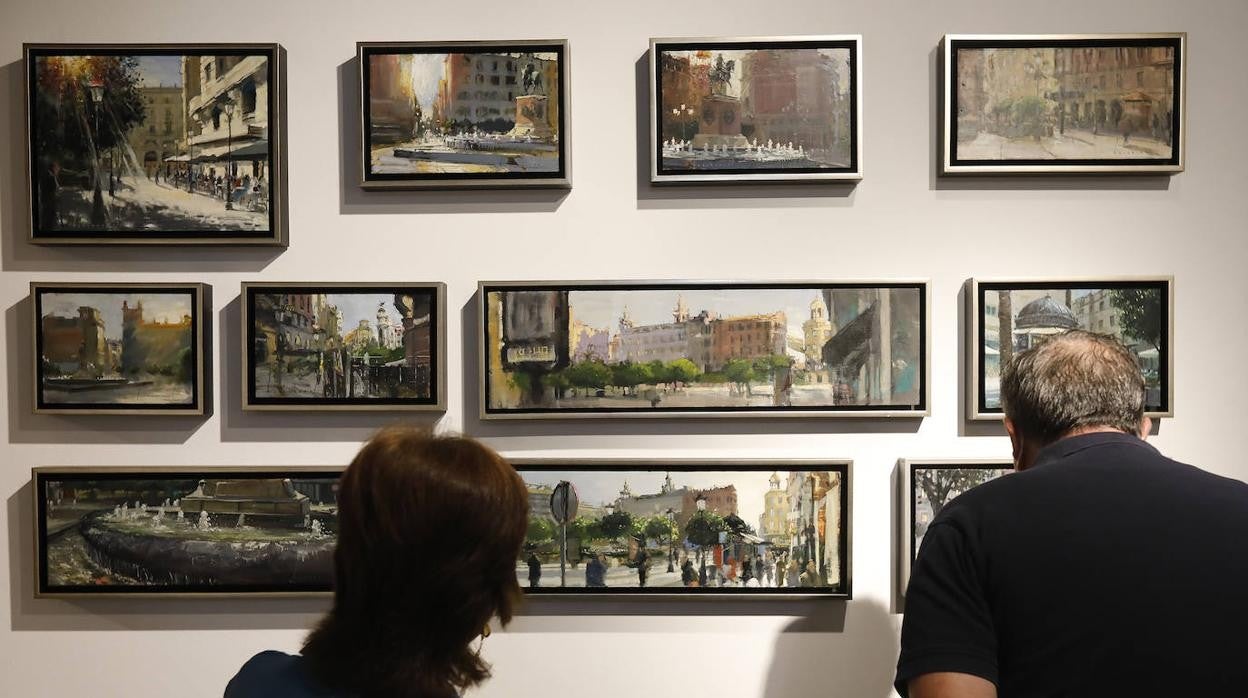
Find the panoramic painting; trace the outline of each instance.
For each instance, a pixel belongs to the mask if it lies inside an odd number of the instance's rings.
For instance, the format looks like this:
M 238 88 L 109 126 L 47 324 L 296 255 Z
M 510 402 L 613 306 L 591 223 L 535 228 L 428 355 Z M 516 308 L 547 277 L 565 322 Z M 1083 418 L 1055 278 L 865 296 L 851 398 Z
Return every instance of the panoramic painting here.
M 850 597 L 849 462 L 799 462 L 713 463 L 522 461 L 514 463 L 528 486 L 531 514 L 525 542 L 516 564 L 517 580 L 527 593 L 540 594 L 800 594 Z
M 249 358 L 244 378 L 245 409 L 329 409 L 444 410 L 443 359 L 444 286 L 440 284 L 325 284 L 245 283 L 242 295 L 245 303 L 244 334 Z
M 651 176 L 653 182 L 767 179 L 843 179 L 860 177 L 858 141 L 858 37 L 829 37 L 804 40 L 695 40 L 657 39 L 651 41 L 654 163 Z
M 482 383 L 484 417 L 666 416 L 673 414 L 798 414 L 923 415 L 926 409 L 926 283 L 920 282 L 886 283 L 764 283 L 760 284 L 487 282 L 480 285 L 483 304 Z
M 947 144 L 946 171 L 985 166 L 999 172 L 1015 164 L 1023 171 L 1040 171 L 1057 166 L 1063 171 L 1079 171 L 1080 166 L 1099 168 L 1086 171 L 1177 171 L 1182 169 L 1183 35 L 1159 35 L 1134 37 L 1034 38 L 952 37 L 946 38 Z
M 276 209 L 278 185 L 273 153 L 279 137 L 276 63 L 279 49 L 271 44 L 201 47 L 177 44 L 164 46 L 27 46 L 32 240 L 40 242 L 280 243 Z
M 568 182 L 566 42 L 481 42 L 463 45 L 427 43 L 362 44 L 358 45 L 362 90 L 364 153 L 363 187 L 526 186 L 566 186 Z
M 1013 464 L 1009 461 L 989 462 L 969 462 L 903 461 L 902 467 L 904 480 L 902 502 L 903 514 L 910 525 L 903 527 L 902 560 L 900 579 L 903 592 L 909 578 L 911 565 L 916 558 L 929 525 L 945 506 L 959 495 L 981 484 L 1014 472 Z
M 311 468 L 285 470 L 154 468 L 34 468 L 37 521 L 37 554 L 38 594 L 327 592 L 331 585 L 337 526 L 337 468 Z
M 202 320 L 203 286 L 196 284 L 31 284 L 35 315 L 35 411 L 122 412 L 201 414 L 204 408 L 204 365 Z
M 1000 374 L 1015 354 L 1040 344 L 1054 335 L 1075 329 L 1111 336 L 1126 345 L 1138 361 L 1146 387 L 1145 410 L 1151 416 L 1170 416 L 1171 358 L 1170 354 L 1172 282 L 1168 277 L 1136 280 L 1092 281 L 979 282 L 975 285 L 979 311 L 975 323 L 977 362 L 972 374 L 978 376 L 977 385 L 972 387 L 977 400 L 975 418 L 1001 418 Z

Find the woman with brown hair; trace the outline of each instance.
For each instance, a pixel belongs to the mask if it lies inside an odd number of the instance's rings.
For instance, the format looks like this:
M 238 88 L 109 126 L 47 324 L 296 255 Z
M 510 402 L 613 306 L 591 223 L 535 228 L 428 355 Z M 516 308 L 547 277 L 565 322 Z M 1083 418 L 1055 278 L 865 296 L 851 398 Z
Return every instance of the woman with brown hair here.
M 333 608 L 306 640 L 300 657 L 265 651 L 249 660 L 226 688 L 225 698 L 330 696 L 448 698 L 489 678 L 489 668 L 470 646 L 477 637 L 489 635 L 489 623 L 495 616 L 506 625 L 520 596 L 515 568 L 527 527 L 528 497 L 524 481 L 503 458 L 478 442 L 464 437 L 436 436 L 419 429 L 399 427 L 383 429 L 366 444 L 340 479 Z

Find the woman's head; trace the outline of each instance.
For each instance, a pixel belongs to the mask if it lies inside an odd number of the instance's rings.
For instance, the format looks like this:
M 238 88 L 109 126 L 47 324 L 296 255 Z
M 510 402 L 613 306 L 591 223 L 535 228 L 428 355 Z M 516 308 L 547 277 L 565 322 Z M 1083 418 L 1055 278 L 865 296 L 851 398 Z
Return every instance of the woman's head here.
M 495 452 L 469 438 L 435 435 L 417 428 L 395 427 L 382 430 L 365 445 L 340 479 L 338 501 L 338 541 L 335 557 L 335 598 L 333 611 L 308 639 L 303 652 L 329 683 L 365 694 L 442 696 L 487 678 L 489 669 L 468 647 L 494 616 L 509 622 L 519 594 L 514 565 L 527 528 L 528 501 L 526 486 L 512 467 Z

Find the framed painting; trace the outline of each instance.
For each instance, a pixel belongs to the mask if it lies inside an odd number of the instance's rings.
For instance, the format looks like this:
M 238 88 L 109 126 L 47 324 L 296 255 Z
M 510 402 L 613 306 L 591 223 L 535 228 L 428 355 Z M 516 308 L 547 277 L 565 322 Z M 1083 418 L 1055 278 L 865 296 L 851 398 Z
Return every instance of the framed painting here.
M 726 38 L 663 38 L 650 40 L 651 157 L 650 178 L 651 183 L 769 182 L 857 180 L 862 178 L 861 119 L 861 37 L 856 35 L 829 36 Z
M 30 242 L 44 244 L 190 244 L 285 245 L 284 98 L 284 51 L 278 44 L 28 44 L 24 46 L 26 91 Z
M 1153 418 L 1173 416 L 1173 280 L 1170 276 L 1098 279 L 1000 280 L 972 280 L 968 282 L 969 319 L 967 389 L 969 417 L 973 420 L 1001 420 L 1000 372 L 1014 354 L 1037 345 L 1056 334 L 1075 329 L 1108 335 L 1125 344 L 1138 359 L 1146 387 L 1145 414 Z
M 928 413 L 929 375 L 928 286 L 926 281 L 852 282 L 754 282 L 581 281 L 575 282 L 482 282 L 479 286 L 481 329 L 481 419 L 613 417 L 795 417 L 799 416 L 920 417 Z
M 899 462 L 901 474 L 900 483 L 901 541 L 899 546 L 900 562 L 898 570 L 901 595 L 905 593 L 913 563 L 916 558 L 928 526 L 948 502 L 971 488 L 1013 472 L 1014 464 L 1007 460 L 903 460 Z
M 1184 170 L 1186 34 L 1180 33 L 1151 34 L 1021 35 L 946 35 L 943 40 L 943 174 L 1031 174 L 1058 173 L 1167 174 Z
M 630 460 L 512 460 L 530 491 L 530 519 L 525 543 L 515 566 L 518 581 L 528 594 L 695 597 L 821 597 L 847 599 L 851 598 L 851 462 L 847 460 L 723 460 L 701 461 Z
M 211 288 L 204 284 L 130 283 L 31 283 L 35 365 L 32 369 L 35 413 L 161 415 L 202 415 L 210 388 L 207 373 L 207 317 L 211 306 L 208 297 Z
M 36 521 L 36 597 L 98 596 L 128 594 L 179 596 L 190 595 L 279 595 L 330 592 L 337 527 L 337 483 L 341 466 L 291 466 L 278 468 L 230 467 L 36 467 L 32 472 Z
M 242 284 L 243 326 L 241 351 L 247 358 L 243 379 L 244 410 L 374 410 L 445 411 L 445 285 L 441 283 L 310 283 L 252 282 Z
M 394 42 L 357 44 L 362 106 L 362 187 L 366 189 L 485 188 L 571 188 L 569 85 L 569 49 L 566 40 L 532 41 Z

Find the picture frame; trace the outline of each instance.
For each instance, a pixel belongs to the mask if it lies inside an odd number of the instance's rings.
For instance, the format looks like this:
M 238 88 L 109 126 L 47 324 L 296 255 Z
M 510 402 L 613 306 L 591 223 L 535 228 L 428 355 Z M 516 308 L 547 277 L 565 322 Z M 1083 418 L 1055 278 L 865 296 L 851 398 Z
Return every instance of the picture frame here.
M 202 283 L 32 282 L 29 287 L 32 306 L 32 411 L 45 414 L 180 416 L 205 415 L 211 393 L 210 368 L 211 287 Z
M 852 182 L 862 179 L 862 36 L 848 35 L 811 36 L 651 38 L 648 57 L 650 73 L 650 183 L 679 183 Z M 836 88 L 829 90 L 814 75 L 822 76 Z M 799 105 L 804 113 L 799 120 L 792 115 Z M 771 78 L 770 90 L 760 75 Z
M 28 241 L 37 245 L 194 245 L 285 246 L 287 242 L 286 198 L 285 49 L 276 43 L 28 43 L 23 45 Z
M 511 40 L 503 41 L 473 41 L 357 42 L 361 92 L 361 187 L 366 190 L 476 188 L 571 188 L 570 49 L 567 40 Z
M 35 598 L 91 598 L 125 596 L 149 598 L 206 598 L 328 596 L 331 590 L 333 544 L 336 538 L 336 504 L 330 504 L 342 466 L 288 466 L 273 468 L 243 466 L 60 466 L 32 468 Z M 267 543 L 242 552 L 235 542 Z
M 852 461 L 841 459 L 726 459 L 687 460 L 589 459 L 512 459 L 512 464 L 527 482 L 531 504 L 530 525 L 517 567 L 517 580 L 529 597 L 640 599 L 852 599 Z M 553 516 L 570 499 L 576 501 L 575 516 L 562 528 Z M 561 482 L 571 483 L 570 496 L 556 494 Z
M 478 283 L 480 419 L 790 417 L 924 417 L 930 411 L 930 294 L 927 280 L 742 282 L 744 281 L 485 281 Z M 789 329 L 794 316 L 808 320 Z
M 1174 174 L 1185 170 L 1186 33 L 1173 33 L 1024 35 L 948 34 L 942 40 L 942 175 L 1052 174 Z
M 1000 313 L 1005 312 L 1000 293 L 1010 291 L 1010 321 L 1015 340 L 1010 350 L 1022 350 L 1055 333 L 1071 329 L 1082 329 L 1112 336 L 1128 344 L 1141 363 L 1147 386 L 1145 415 L 1154 418 L 1173 417 L 1174 276 L 1146 276 L 1086 277 L 1037 279 L 971 279 L 967 281 L 967 414 L 970 421 L 1002 420 L 999 396 L 999 370 L 1009 358 L 1000 356 Z M 995 363 L 993 359 L 991 327 L 994 321 L 998 343 Z M 1141 340 L 1128 335 L 1128 331 L 1144 334 Z M 997 302 L 990 302 L 986 294 L 998 294 Z M 1052 299 L 1053 293 L 1061 293 L 1068 298 Z M 1027 310 L 1028 319 L 1020 320 Z
M 242 315 L 241 350 L 246 358 L 242 379 L 243 410 L 252 411 L 392 411 L 443 412 L 446 408 L 446 286 L 440 282 L 244 282 L 241 289 Z
M 967 490 L 1013 471 L 1014 463 L 1007 459 L 951 459 L 899 459 L 898 464 L 898 509 L 900 517 L 898 552 L 898 596 L 904 598 L 913 564 L 917 556 L 926 527 L 949 501 Z M 932 506 L 938 499 L 940 504 Z

